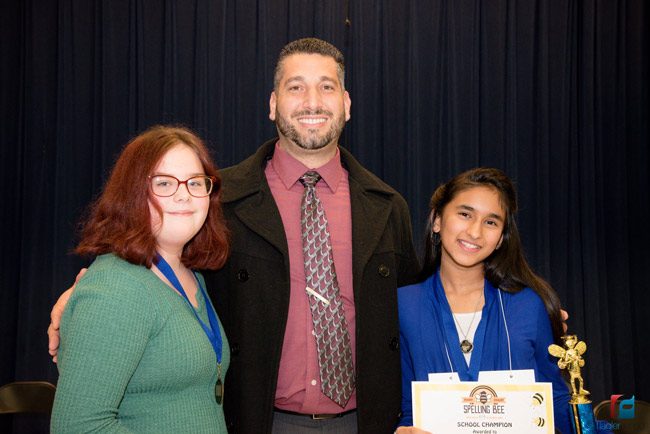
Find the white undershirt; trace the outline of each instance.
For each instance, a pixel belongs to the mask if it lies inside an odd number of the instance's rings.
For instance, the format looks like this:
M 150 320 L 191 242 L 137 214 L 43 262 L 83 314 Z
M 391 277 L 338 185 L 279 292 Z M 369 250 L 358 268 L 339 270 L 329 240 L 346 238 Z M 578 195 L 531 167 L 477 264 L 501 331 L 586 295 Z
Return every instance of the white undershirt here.
M 474 345 L 474 336 L 480 322 L 482 314 L 481 310 L 476 312 L 462 313 L 452 313 L 456 320 L 455 324 L 458 336 L 459 345 L 465 338 Z M 469 366 L 473 350 L 468 353 L 463 353 L 467 364 Z M 462 336 L 464 332 L 467 332 L 466 338 Z

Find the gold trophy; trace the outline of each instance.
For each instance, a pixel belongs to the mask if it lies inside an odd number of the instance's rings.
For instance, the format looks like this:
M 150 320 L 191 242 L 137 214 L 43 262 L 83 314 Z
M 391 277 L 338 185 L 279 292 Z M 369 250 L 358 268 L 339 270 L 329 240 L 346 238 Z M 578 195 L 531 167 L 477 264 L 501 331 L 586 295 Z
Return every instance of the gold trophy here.
M 579 341 L 576 335 L 566 335 L 562 337 L 565 348 L 555 344 L 551 344 L 548 348 L 549 353 L 559 359 L 557 363 L 560 369 L 567 369 L 570 376 L 570 382 L 572 393 L 569 403 L 573 419 L 574 434 L 596 434 L 595 420 L 591 403 L 588 397 L 589 391 L 584 388 L 584 383 L 581 373 L 581 368 L 585 366 L 585 362 L 582 356 L 587 350 L 585 342 Z

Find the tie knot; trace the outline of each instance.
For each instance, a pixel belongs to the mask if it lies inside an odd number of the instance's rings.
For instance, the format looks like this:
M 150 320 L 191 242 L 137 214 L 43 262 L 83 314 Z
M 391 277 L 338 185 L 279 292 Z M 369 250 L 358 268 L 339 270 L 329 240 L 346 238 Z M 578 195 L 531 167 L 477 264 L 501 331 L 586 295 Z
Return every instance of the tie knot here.
M 309 171 L 305 173 L 304 173 L 300 179 L 300 182 L 306 187 L 314 187 L 316 184 L 321 178 L 321 176 L 315 171 Z

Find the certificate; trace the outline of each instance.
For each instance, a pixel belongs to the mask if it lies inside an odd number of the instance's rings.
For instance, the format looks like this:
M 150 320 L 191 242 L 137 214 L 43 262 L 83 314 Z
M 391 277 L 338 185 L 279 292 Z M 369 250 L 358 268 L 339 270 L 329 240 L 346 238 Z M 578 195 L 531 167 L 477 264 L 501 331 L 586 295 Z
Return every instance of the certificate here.
M 412 382 L 413 414 L 414 426 L 438 434 L 460 433 L 469 434 L 554 434 L 553 396 L 551 383 L 509 384 L 488 384 L 477 382 L 439 383 L 429 382 Z

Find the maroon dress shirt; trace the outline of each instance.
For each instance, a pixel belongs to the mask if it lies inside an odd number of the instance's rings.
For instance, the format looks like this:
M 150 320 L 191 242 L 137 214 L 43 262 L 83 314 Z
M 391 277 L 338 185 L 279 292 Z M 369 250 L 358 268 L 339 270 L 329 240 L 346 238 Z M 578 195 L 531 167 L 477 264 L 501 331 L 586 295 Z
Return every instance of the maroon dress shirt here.
M 356 360 L 355 311 L 353 289 L 352 258 L 352 226 L 348 172 L 342 167 L 339 150 L 329 162 L 318 168 L 309 168 L 291 156 L 276 144 L 273 156 L 265 168 L 265 175 L 281 216 L 287 240 L 290 264 L 290 300 L 275 397 L 275 406 L 280 409 L 307 414 L 314 413 L 339 413 L 356 408 L 356 390 L 344 409 L 322 394 L 316 346 L 308 298 L 305 290 L 306 282 L 302 249 L 301 226 L 301 204 L 304 188 L 299 179 L 307 170 L 316 170 L 323 178 L 317 183 L 316 188 L 327 217 L 333 250 L 333 255 L 352 348 L 353 360 Z

